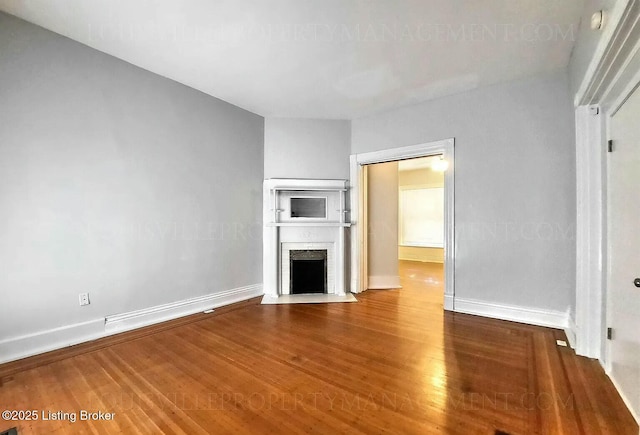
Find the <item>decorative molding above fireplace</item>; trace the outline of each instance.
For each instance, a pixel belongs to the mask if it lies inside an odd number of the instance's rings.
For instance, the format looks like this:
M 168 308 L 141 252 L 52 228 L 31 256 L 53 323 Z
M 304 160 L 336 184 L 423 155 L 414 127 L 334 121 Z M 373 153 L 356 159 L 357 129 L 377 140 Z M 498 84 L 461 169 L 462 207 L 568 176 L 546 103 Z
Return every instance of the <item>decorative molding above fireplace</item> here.
M 267 296 L 291 295 L 292 286 L 291 251 L 326 251 L 326 264 L 324 282 L 321 289 L 311 286 L 312 292 L 321 291 L 328 294 L 346 295 L 346 238 L 345 231 L 351 224 L 347 222 L 346 198 L 347 180 L 285 179 L 268 179 L 264 181 L 263 203 L 264 245 L 263 260 L 264 291 Z M 313 254 L 306 254 L 307 259 L 312 260 Z M 302 254 L 299 260 L 304 260 L 306 255 Z

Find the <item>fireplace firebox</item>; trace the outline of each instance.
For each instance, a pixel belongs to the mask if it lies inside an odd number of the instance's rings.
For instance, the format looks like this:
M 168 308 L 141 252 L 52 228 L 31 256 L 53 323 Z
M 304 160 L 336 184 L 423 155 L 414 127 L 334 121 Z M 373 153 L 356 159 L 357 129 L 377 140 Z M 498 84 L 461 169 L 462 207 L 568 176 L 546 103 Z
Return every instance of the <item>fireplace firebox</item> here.
M 290 253 L 290 294 L 327 293 L 327 250 L 292 250 Z

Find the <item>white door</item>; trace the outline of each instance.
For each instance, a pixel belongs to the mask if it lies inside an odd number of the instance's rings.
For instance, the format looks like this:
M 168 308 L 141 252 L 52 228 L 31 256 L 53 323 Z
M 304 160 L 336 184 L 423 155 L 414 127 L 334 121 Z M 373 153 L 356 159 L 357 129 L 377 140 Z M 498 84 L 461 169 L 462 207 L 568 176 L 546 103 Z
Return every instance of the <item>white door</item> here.
M 638 88 L 612 118 L 610 125 L 610 138 L 613 142 L 613 152 L 608 154 L 608 196 L 607 223 L 609 267 L 607 280 L 608 284 L 608 302 L 607 323 L 612 329 L 612 339 L 609 343 L 609 361 L 611 369 L 611 376 L 619 387 L 628 404 L 636 416 L 640 416 L 640 281 L 633 282 L 640 277 L 640 92 Z

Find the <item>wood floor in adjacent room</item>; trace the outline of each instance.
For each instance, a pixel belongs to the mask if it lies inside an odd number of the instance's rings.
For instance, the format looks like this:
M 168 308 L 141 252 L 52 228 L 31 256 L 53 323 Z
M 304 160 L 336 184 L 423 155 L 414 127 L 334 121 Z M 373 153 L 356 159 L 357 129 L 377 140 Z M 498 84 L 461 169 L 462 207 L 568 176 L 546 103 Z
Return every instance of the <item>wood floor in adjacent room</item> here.
M 38 410 L 39 421 L 8 422 L 0 420 L 0 431 L 17 425 L 19 433 L 127 433 L 203 433 L 432 434 L 629 434 L 638 435 L 638 427 L 597 361 L 576 357 L 571 349 L 556 346 L 555 339 L 565 337 L 561 331 L 442 311 L 442 266 L 402 261 L 402 290 L 374 290 L 358 295 L 359 303 L 293 305 L 259 305 L 257 300 L 208 315 L 199 315 L 71 349 L 73 353 L 59 352 L 1 366 L 0 409 Z M 78 413 L 82 410 L 115 413 L 113 421 L 78 422 L 42 420 L 42 411 L 54 413 Z

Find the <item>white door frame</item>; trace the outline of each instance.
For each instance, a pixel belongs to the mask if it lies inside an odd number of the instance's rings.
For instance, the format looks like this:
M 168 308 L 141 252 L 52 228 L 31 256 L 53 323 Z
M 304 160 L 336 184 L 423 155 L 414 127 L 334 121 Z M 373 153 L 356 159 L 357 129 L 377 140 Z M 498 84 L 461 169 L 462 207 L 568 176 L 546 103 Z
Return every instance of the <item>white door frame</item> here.
M 350 169 L 351 230 L 351 293 L 359 293 L 367 289 L 366 280 L 366 253 L 361 252 L 366 231 L 361 227 L 359 219 L 362 205 L 361 180 L 364 165 L 442 154 L 449 165 L 444 177 L 444 238 L 445 259 L 444 266 L 444 285 L 445 289 L 444 306 L 445 310 L 454 311 L 454 263 L 455 259 L 454 216 L 454 139 L 451 138 L 432 142 L 359 154 L 351 154 L 350 159 Z
M 598 359 L 608 369 L 606 330 L 606 287 L 607 261 L 606 238 L 606 155 L 609 121 L 630 95 L 640 82 L 640 23 L 637 18 L 640 13 L 640 0 L 619 0 L 610 12 L 601 38 L 574 100 L 576 108 L 576 184 L 577 192 L 576 237 L 576 302 L 575 325 L 570 325 L 575 335 L 576 354 Z

